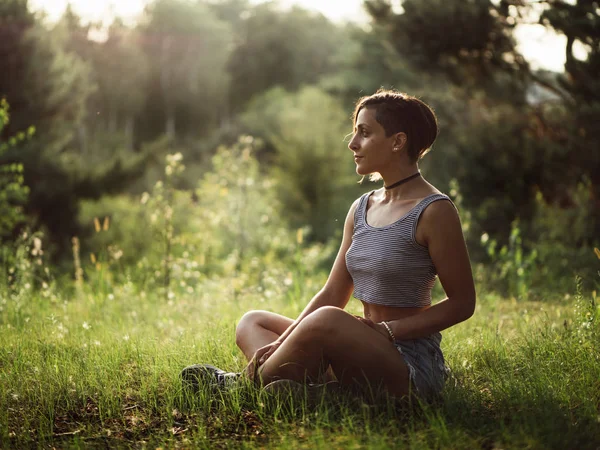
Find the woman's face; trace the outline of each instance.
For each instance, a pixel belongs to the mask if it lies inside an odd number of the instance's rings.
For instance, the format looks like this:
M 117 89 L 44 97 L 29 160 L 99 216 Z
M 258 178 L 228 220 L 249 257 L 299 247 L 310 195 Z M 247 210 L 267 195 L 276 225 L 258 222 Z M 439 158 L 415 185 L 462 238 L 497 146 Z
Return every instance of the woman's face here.
M 397 135 L 386 137 L 384 128 L 379 124 L 375 118 L 376 113 L 375 109 L 364 107 L 358 114 L 353 133 L 353 136 L 348 146 L 354 154 L 357 175 L 365 175 L 376 172 L 382 173 L 390 164 L 394 164 L 395 157 L 394 147 L 398 148 L 396 141 Z

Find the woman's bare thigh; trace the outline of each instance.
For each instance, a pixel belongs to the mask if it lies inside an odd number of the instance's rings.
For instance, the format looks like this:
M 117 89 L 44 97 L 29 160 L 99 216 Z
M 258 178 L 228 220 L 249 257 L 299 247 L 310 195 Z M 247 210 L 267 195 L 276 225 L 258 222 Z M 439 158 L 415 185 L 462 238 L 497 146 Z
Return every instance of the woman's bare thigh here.
M 409 371 L 403 358 L 393 344 L 384 336 L 346 312 L 337 308 L 324 307 L 305 318 L 261 368 L 261 377 L 268 381 L 280 378 L 287 378 L 302 381 L 306 375 L 312 378 L 319 376 L 324 364 L 331 365 L 337 378 L 344 384 L 367 386 L 384 385 L 392 395 L 406 395 L 409 391 Z
M 260 325 L 267 330 L 271 331 L 279 336 L 285 332 L 290 325 L 295 321 L 290 318 L 273 312 L 260 310 L 256 312 L 261 314 L 260 321 Z

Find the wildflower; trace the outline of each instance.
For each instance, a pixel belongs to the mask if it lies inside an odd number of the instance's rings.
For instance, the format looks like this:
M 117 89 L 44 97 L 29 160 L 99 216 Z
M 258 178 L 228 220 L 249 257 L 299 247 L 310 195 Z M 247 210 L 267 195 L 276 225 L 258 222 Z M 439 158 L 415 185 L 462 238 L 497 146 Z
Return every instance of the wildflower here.
M 91 328 L 91 324 L 90 326 L 87 322 L 84 322 L 83 325 L 82 325 L 85 330 L 89 330 Z
M 128 334 L 127 334 L 123 336 L 123 340 L 125 341 L 129 341 L 130 338 Z
M 293 281 L 292 274 L 290 273 L 288 273 L 287 276 L 283 281 L 284 285 L 288 286 L 292 285 Z
M 101 342 L 97 340 L 95 340 L 94 343 L 95 346 L 100 346 L 101 344 Z
M 43 253 L 42 246 L 42 242 L 40 238 L 34 236 L 33 241 L 33 247 L 34 247 L 31 253 L 33 256 L 42 255 Z
M 296 234 L 296 240 L 298 245 L 301 245 L 303 242 L 303 230 L 302 228 L 298 228 Z

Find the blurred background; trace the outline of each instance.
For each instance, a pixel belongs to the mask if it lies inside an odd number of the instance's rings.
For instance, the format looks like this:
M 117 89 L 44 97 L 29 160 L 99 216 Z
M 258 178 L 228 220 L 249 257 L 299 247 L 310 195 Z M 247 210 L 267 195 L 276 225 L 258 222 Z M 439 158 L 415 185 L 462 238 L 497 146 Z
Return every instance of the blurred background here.
M 436 109 L 441 135 L 420 165 L 426 178 L 453 198 L 459 209 L 480 289 L 498 290 L 515 297 L 540 297 L 574 291 L 575 275 L 591 287 L 598 287 L 596 248 L 600 238 L 600 2 L 587 0 L 437 0 L 293 1 L 203 0 L 108 1 L 0 0 L 0 233 L 2 270 L 14 277 L 20 250 L 34 256 L 35 263 L 59 277 L 89 277 L 103 265 L 115 268 L 115 276 L 147 283 L 155 277 L 168 290 L 173 280 L 208 277 L 231 270 L 257 273 L 272 264 L 309 265 L 327 270 L 337 250 L 346 213 L 354 198 L 382 183 L 359 182 L 346 138 L 352 130 L 351 113 L 357 98 L 390 87 L 419 97 Z M 316 250 L 302 252 L 302 260 L 294 257 L 299 247 Z

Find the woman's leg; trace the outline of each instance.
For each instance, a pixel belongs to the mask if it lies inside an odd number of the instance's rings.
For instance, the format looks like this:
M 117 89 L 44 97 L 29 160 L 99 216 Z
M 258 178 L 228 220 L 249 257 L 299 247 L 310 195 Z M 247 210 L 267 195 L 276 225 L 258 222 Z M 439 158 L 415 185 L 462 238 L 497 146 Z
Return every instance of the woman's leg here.
M 276 340 L 293 322 L 293 320 L 281 315 L 267 311 L 258 310 L 248 312 L 241 318 L 236 328 L 236 343 L 249 361 L 258 349 Z
M 397 396 L 408 395 L 410 387 L 409 370 L 397 349 L 382 335 L 347 312 L 335 307 L 322 307 L 305 318 L 283 343 L 260 368 L 260 376 L 263 384 L 282 378 L 303 382 L 306 378 L 317 380 L 330 364 L 339 381 L 346 385 L 365 387 L 369 385 L 374 388 L 384 386 L 390 394 Z

